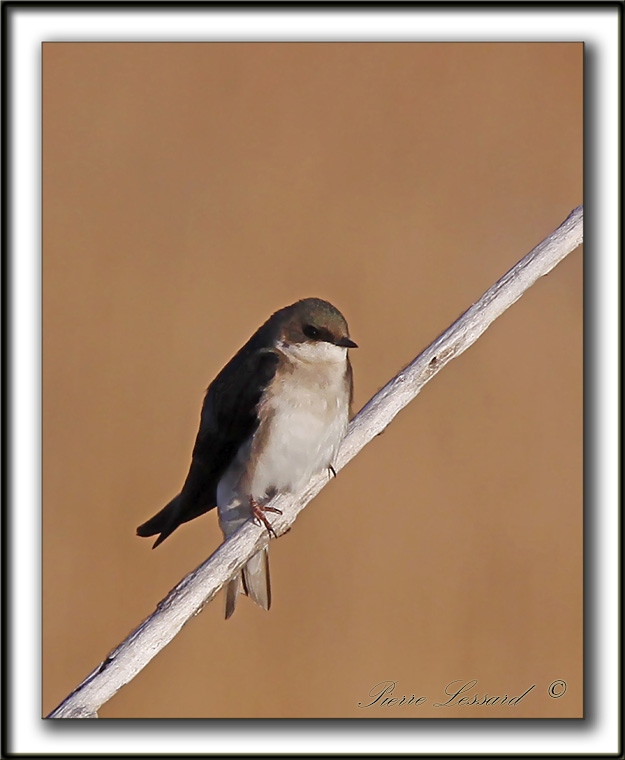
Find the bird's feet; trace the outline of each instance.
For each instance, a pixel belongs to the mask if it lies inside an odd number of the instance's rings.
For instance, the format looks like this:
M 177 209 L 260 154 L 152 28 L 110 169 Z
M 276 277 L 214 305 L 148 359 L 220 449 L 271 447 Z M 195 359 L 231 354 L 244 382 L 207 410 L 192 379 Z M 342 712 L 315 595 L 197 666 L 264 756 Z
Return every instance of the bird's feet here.
M 265 526 L 270 534 L 275 538 L 277 538 L 277 534 L 276 534 L 264 513 L 270 512 L 282 515 L 282 511 L 276 508 L 262 505 L 257 502 L 251 495 L 249 499 L 253 519 L 256 524 Z

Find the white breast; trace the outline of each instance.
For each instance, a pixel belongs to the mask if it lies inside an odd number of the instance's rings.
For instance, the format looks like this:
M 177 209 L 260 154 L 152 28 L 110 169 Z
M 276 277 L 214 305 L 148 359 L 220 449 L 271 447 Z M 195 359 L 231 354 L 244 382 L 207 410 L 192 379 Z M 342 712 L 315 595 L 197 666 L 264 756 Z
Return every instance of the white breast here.
M 345 349 L 339 349 L 342 353 L 342 361 L 308 362 L 297 357 L 289 365 L 288 370 L 278 375 L 261 402 L 259 409 L 261 417 L 267 415 L 268 429 L 258 438 L 258 452 L 250 482 L 252 493 L 261 496 L 272 488 L 281 491 L 292 491 L 304 485 L 311 477 L 332 463 L 345 432 L 348 420 L 349 393 L 345 383 Z
M 289 360 L 282 365 L 259 403 L 258 413 L 262 421 L 253 438 L 242 446 L 235 460 L 220 482 L 217 491 L 220 520 L 225 533 L 229 534 L 249 516 L 249 496 L 260 502 L 274 491 L 281 492 L 298 490 L 314 475 L 332 464 L 347 427 L 349 410 L 349 389 L 345 383 L 346 349 L 324 343 L 311 346 L 278 346 Z

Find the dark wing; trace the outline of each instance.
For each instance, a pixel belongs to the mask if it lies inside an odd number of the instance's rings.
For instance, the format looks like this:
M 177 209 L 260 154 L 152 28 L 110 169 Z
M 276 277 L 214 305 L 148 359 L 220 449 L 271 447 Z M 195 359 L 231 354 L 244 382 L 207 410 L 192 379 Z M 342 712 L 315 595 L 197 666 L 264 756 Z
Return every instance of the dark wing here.
M 157 514 L 137 529 L 137 535 L 149 536 L 161 533 L 154 546 L 158 545 L 180 525 L 216 507 L 216 490 L 220 479 L 232 461 L 240 447 L 258 427 L 257 406 L 266 387 L 274 377 L 280 357 L 274 350 L 258 347 L 261 336 L 257 333 L 232 359 L 209 386 L 204 399 L 199 430 L 195 442 L 190 469 L 181 492 Z
M 258 426 L 257 407 L 263 393 L 273 378 L 280 359 L 276 352 L 266 349 L 251 352 L 239 361 L 232 361 L 208 388 L 203 405 L 200 428 L 195 443 L 191 468 L 182 492 L 196 493 L 196 481 L 202 481 L 211 493 L 202 492 L 202 500 L 211 502 L 209 508 L 216 506 L 216 487 L 221 477 L 231 463 L 239 448 L 252 434 Z

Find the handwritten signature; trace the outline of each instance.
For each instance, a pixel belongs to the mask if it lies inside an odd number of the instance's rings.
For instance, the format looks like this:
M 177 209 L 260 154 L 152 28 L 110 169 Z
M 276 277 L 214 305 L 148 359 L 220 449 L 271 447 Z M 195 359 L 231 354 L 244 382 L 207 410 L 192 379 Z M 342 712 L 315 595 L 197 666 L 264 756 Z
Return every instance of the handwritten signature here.
M 432 702 L 432 706 L 436 708 L 446 708 L 462 706 L 482 706 L 505 705 L 513 707 L 518 706 L 527 695 L 535 688 L 536 684 L 532 685 L 519 695 L 511 696 L 507 694 L 501 695 L 491 695 L 476 689 L 478 682 L 477 678 L 467 681 L 457 679 L 447 684 L 444 690 L 444 697 Z M 369 708 L 375 705 L 382 707 L 418 706 L 428 703 L 428 697 L 424 696 L 409 695 L 395 696 L 395 690 L 398 682 L 389 680 L 379 682 L 370 689 L 368 696 L 369 702 L 358 701 L 358 708 Z

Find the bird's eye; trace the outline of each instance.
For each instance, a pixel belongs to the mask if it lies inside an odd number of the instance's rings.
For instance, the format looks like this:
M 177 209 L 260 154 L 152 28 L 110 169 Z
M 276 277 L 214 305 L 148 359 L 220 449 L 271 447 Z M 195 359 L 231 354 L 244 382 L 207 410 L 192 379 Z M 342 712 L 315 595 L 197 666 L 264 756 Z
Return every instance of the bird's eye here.
M 311 325 L 305 325 L 303 328 L 304 335 L 310 339 L 317 340 L 320 336 L 320 331 L 315 327 Z

